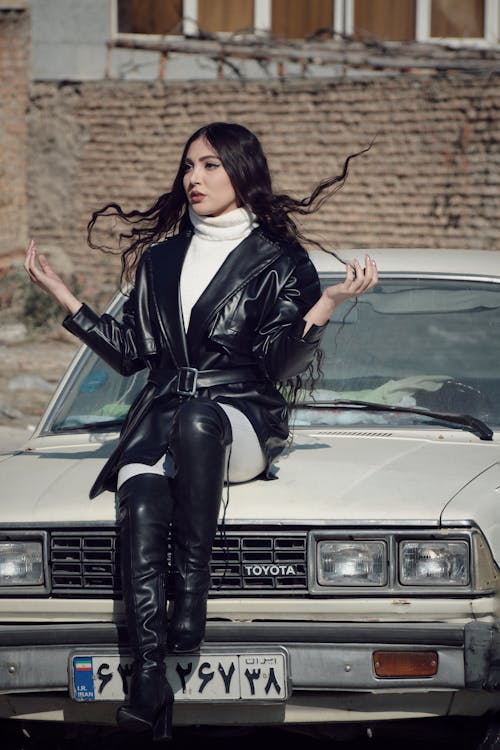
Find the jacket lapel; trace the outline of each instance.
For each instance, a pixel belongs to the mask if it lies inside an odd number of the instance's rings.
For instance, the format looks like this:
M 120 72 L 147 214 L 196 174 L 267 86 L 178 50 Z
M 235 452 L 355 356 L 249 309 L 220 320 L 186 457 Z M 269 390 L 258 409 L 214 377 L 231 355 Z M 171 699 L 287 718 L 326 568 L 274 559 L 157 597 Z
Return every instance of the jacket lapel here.
M 201 341 L 206 334 L 210 322 L 231 296 L 251 279 L 259 273 L 277 257 L 281 254 L 282 250 L 262 235 L 259 229 L 254 229 L 229 255 L 193 307 L 191 314 L 187 335 L 188 350 L 191 362 L 196 361 L 196 357 Z
M 169 346 L 172 358 L 177 366 L 185 366 L 189 365 L 187 346 L 179 296 L 180 276 L 186 252 L 192 236 L 192 232 L 184 232 L 165 242 L 160 243 L 152 248 L 151 252 L 152 264 L 152 272 L 150 282 L 155 290 L 153 298 L 157 308 L 158 319 L 161 331 Z

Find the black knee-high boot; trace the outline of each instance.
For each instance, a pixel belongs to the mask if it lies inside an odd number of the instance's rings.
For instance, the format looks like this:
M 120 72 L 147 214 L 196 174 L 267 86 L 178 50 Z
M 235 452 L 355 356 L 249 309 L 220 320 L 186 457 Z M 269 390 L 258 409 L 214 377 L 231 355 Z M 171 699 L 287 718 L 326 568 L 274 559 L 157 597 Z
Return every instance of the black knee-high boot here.
M 125 606 L 128 633 L 134 661 L 129 693 L 126 703 L 118 709 L 117 720 L 120 727 L 133 732 L 152 731 L 153 739 L 166 740 L 171 738 L 171 728 L 173 693 L 166 677 L 165 660 L 167 622 L 166 603 L 167 548 L 172 514 L 172 499 L 168 478 L 153 474 L 142 474 L 131 478 L 122 485 L 118 491 L 120 532 L 122 589 Z
M 231 442 L 231 426 L 226 414 L 218 404 L 208 399 L 193 398 L 183 403 L 178 411 L 171 438 L 170 446 L 177 468 L 174 484 L 173 551 L 175 600 L 172 619 L 168 629 L 168 646 L 170 651 L 179 653 L 197 650 L 204 638 L 210 577 L 209 565 L 222 495 L 226 465 L 226 448 Z

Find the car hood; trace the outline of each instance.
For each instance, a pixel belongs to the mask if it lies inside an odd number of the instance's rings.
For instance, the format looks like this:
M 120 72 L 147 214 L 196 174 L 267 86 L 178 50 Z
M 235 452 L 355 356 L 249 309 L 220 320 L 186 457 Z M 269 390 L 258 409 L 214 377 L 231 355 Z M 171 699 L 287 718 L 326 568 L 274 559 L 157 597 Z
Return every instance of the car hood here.
M 262 479 L 229 487 L 224 490 L 227 523 L 261 522 L 366 525 L 398 523 L 417 525 L 438 525 L 442 520 L 461 523 L 471 520 L 480 511 L 473 488 L 476 481 L 486 502 L 500 484 L 498 443 L 481 441 L 467 433 L 447 431 L 424 434 L 368 431 L 304 430 L 297 430 L 291 445 L 275 465 L 276 481 Z M 2 492 L 0 524 L 26 524 L 81 523 L 116 520 L 116 506 L 114 493 L 104 493 L 91 501 L 88 496 L 89 489 L 111 450 L 112 443 L 63 444 L 47 445 L 40 438 L 32 443 L 36 448 L 5 457 L 1 464 L 0 477 Z

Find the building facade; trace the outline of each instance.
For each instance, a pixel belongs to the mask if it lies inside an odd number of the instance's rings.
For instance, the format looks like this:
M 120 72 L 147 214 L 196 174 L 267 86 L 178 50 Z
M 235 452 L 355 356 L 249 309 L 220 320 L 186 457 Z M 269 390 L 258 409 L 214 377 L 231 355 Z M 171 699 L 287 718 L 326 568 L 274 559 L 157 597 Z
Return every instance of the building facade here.
M 127 209 L 150 206 L 158 194 L 169 189 L 185 139 L 199 126 L 212 119 L 238 121 L 256 131 L 266 148 L 276 187 L 300 196 L 310 191 L 317 181 L 341 171 L 345 157 L 372 144 L 370 150 L 352 162 L 348 182 L 305 226 L 307 233 L 327 246 L 345 252 L 383 246 L 489 248 L 498 247 L 500 175 L 498 0 L 409 1 L 383 0 L 331 2 L 259 0 L 178 2 L 119 0 L 36 0 L 10 3 L 0 0 L 0 167 L 0 262 L 5 266 L 21 254 L 29 237 L 78 274 L 89 301 L 106 299 L 118 283 L 118 259 L 87 249 L 85 227 L 93 210 L 114 199 Z

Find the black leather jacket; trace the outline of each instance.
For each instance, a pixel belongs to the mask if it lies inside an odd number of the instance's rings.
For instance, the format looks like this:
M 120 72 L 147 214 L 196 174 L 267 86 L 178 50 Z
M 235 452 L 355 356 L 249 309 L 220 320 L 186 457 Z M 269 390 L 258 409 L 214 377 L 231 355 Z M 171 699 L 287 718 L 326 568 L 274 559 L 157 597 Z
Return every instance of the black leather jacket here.
M 130 408 L 117 446 L 92 487 L 90 496 L 94 497 L 104 490 L 115 490 L 117 470 L 128 462 L 154 463 L 166 451 L 171 421 L 181 397 L 175 389 L 175 376 L 179 368 L 188 367 L 215 373 L 236 372 L 233 381 L 199 388 L 195 394 L 235 406 L 247 416 L 254 428 L 267 458 L 267 477 L 272 460 L 282 451 L 288 435 L 288 411 L 286 402 L 274 385 L 304 371 L 313 358 L 324 328 L 313 325 L 303 337 L 304 315 L 320 296 L 320 285 L 317 273 L 305 250 L 299 245 L 290 246 L 272 242 L 257 228 L 233 250 L 193 307 L 187 333 L 184 328 L 179 300 L 179 282 L 183 261 L 192 236 L 189 230 L 152 246 L 144 252 L 138 265 L 134 287 L 124 306 L 123 320 L 119 322 L 107 314 L 98 316 L 86 305 L 63 321 L 64 328 L 76 335 L 121 374 L 128 375 L 145 368 L 150 368 L 150 378 Z M 238 383 L 239 367 L 244 375 Z

